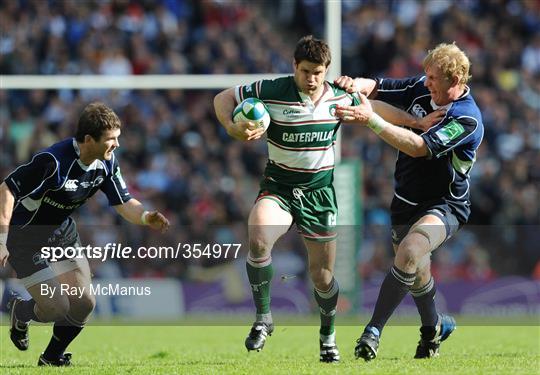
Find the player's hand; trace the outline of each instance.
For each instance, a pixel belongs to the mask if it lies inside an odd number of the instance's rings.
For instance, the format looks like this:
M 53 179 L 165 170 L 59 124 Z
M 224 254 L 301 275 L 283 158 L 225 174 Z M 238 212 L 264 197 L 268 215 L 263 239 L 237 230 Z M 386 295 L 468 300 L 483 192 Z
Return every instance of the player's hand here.
M 357 91 L 357 90 L 354 79 L 348 76 L 341 76 L 334 80 L 334 84 L 335 84 L 341 88 L 346 90 L 349 93 L 353 93 Z
M 370 102 L 364 94 L 359 94 L 360 104 L 356 106 L 343 106 L 337 105 L 336 110 L 336 115 L 343 120 L 349 122 L 353 121 L 360 123 L 365 126 L 373 114 L 372 106 Z
M 146 221 L 147 223 L 152 229 L 159 230 L 163 233 L 167 231 L 170 225 L 169 221 L 164 215 L 157 211 L 152 211 L 147 214 L 146 215 Z
M 353 78 L 346 76 L 341 76 L 334 80 L 334 84 L 335 84 L 343 89 L 345 89 L 348 93 L 352 93 L 356 92 L 361 93 L 365 95 L 369 95 L 374 86 L 374 82 L 372 79 L 360 78 L 353 79 Z
M 9 255 L 9 252 L 6 245 L 4 244 L 0 244 L 0 265 L 4 267 L 6 266 Z
M 239 122 L 237 123 L 233 123 L 227 127 L 227 133 L 232 137 L 238 140 L 245 141 L 249 141 L 258 139 L 262 137 L 265 131 L 265 129 L 258 127 L 255 123 L 251 122 Z
M 446 115 L 446 110 L 442 108 L 428 114 L 422 118 L 417 118 L 417 119 L 413 127 L 417 129 L 421 130 L 425 132 L 430 129 L 433 125 L 438 124 Z

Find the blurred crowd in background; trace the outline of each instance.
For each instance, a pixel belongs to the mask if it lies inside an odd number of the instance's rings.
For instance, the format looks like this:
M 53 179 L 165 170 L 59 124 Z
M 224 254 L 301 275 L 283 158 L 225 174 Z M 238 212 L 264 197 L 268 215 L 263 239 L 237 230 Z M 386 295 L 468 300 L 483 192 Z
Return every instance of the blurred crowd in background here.
M 353 76 L 381 76 L 402 77 L 422 73 L 422 60 L 428 50 L 441 42 L 455 42 L 471 57 L 473 77 L 470 86 L 484 117 L 485 137 L 471 176 L 472 214 L 470 224 L 433 256 L 434 272 L 438 280 L 489 280 L 498 276 L 514 274 L 540 277 L 540 1 L 407 0 L 363 1 L 343 1 L 342 73 Z M 292 52 L 299 37 L 308 34 L 324 37 L 324 3 L 319 0 L 285 0 L 269 2 L 160 0 L 122 1 L 69 1 L 19 0 L 0 3 L 0 74 L 101 74 L 105 75 L 160 74 L 292 73 Z M 132 196 L 167 214 L 174 228 L 166 236 L 170 243 L 198 242 L 209 243 L 245 242 L 246 223 L 268 155 L 264 141 L 240 143 L 229 138 L 214 116 L 213 97 L 218 91 L 172 90 L 64 90 L 0 90 L 0 175 L 1 179 L 39 150 L 73 134 L 80 111 L 89 101 L 100 100 L 117 111 L 124 125 L 117 154 Z M 357 126 L 343 126 L 342 158 L 362 160 L 363 188 L 358 192 L 364 204 L 363 240 L 358 259 L 358 272 L 364 279 L 383 277 L 392 263 L 389 208 L 393 192 L 392 176 L 396 152 L 371 132 Z M 75 215 L 85 241 L 102 246 L 108 242 L 163 244 L 156 235 L 125 224 L 108 208 L 104 195 L 98 194 Z M 168 277 L 197 278 L 203 270 L 226 260 L 192 260 L 188 261 L 138 260 L 93 265 L 96 276 Z M 276 255 L 291 272 L 304 273 L 304 251 L 300 236 L 289 235 L 277 245 Z M 6 278 L 12 271 L 4 269 L 0 273 Z

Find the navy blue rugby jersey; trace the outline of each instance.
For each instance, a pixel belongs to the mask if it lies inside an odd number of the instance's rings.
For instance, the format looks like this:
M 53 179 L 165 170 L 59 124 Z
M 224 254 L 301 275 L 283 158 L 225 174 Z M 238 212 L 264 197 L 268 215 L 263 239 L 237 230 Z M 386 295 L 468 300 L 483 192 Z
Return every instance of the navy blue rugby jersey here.
M 15 205 L 10 224 L 23 227 L 30 225 L 59 225 L 66 220 L 75 209 L 83 204 L 100 189 L 105 193 L 111 206 L 125 203 L 131 198 L 121 174 L 119 165 L 114 155 L 110 161 L 95 160 L 91 165 L 87 166 L 81 162 L 78 144 L 72 137 L 39 152 L 26 164 L 20 166 L 5 178 L 5 182 L 15 198 Z
M 462 207 L 460 221 L 466 221 L 470 212 L 469 191 L 469 174 L 476 159 L 476 152 L 482 140 L 484 132 L 481 113 L 470 92 L 469 86 L 461 97 L 444 107 L 447 111 L 444 119 L 424 133 L 420 130 L 410 129 L 422 137 L 426 143 L 429 153 L 427 157 L 413 158 L 402 152 L 398 152 L 395 173 L 395 197 L 413 206 L 442 198 Z M 400 108 L 417 117 L 423 117 L 441 107 L 432 102 L 429 90 L 424 86 L 425 75 L 403 79 L 392 79 L 384 78 L 378 79 L 378 93 L 376 99 L 386 102 Z

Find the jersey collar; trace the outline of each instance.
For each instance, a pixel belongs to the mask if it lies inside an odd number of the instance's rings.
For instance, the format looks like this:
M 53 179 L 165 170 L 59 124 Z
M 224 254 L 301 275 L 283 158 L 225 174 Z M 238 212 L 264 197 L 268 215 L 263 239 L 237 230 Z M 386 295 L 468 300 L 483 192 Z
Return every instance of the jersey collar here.
M 78 157 L 80 157 L 80 149 L 76 140 L 74 139 L 76 138 L 72 138 L 72 141 L 73 147 Z
M 442 106 L 437 105 L 433 100 L 431 97 L 430 103 L 431 105 L 434 110 L 443 109 L 447 110 L 452 106 L 453 102 L 450 102 L 449 104 Z
M 318 100 L 317 102 L 313 102 L 311 98 L 306 94 L 297 89 L 298 94 L 300 98 L 306 107 L 313 109 L 321 103 L 322 103 L 328 99 L 328 98 L 333 96 L 332 93 L 332 89 L 328 83 L 329 82 L 325 81 L 324 84 L 323 92 L 321 96 Z
M 454 101 L 457 101 L 463 99 L 467 96 L 469 95 L 470 91 L 470 90 L 469 86 L 465 85 L 465 90 L 461 96 L 457 99 Z

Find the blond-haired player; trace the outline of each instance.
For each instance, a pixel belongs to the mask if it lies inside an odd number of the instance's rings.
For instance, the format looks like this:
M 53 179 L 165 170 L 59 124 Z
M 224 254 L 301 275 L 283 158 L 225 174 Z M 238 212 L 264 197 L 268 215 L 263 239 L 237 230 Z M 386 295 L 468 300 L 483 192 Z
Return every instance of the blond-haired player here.
M 414 358 L 430 358 L 438 355 L 440 343 L 450 335 L 456 326 L 454 318 L 437 312 L 434 301 L 436 288 L 430 270 L 430 254 L 454 234 L 467 221 L 470 214 L 469 187 L 469 175 L 476 158 L 476 153 L 483 136 L 482 117 L 468 86 L 470 62 L 465 53 L 454 44 L 440 44 L 428 53 L 423 63 L 425 75 L 402 79 L 379 78 L 375 79 L 340 77 L 335 81 L 338 85 L 398 107 L 418 117 L 423 117 L 440 110 L 445 112 L 443 119 L 429 129 L 409 129 L 389 123 L 376 114 L 366 96 L 361 95 L 362 104 L 358 106 L 338 106 L 337 114 L 347 120 L 355 120 L 368 127 L 384 141 L 399 151 L 395 169 L 395 192 L 391 207 L 392 236 L 395 255 L 394 265 L 382 283 L 372 318 L 366 327 L 355 348 L 355 356 L 370 360 L 376 357 L 381 334 L 385 324 L 407 293 L 411 293 L 419 311 L 422 323 L 420 340 Z

